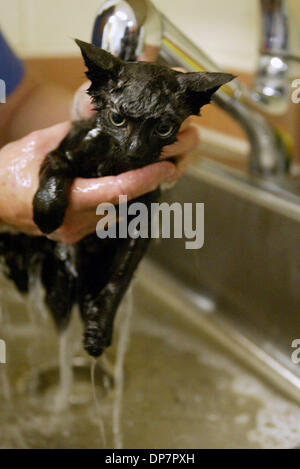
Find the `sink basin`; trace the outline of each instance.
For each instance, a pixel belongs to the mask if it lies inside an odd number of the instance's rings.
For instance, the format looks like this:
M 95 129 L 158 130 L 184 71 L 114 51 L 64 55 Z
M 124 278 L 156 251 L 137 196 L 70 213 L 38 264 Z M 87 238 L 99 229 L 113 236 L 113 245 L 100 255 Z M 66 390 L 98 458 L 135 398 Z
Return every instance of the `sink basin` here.
M 232 172 L 224 174 L 220 166 L 203 163 L 196 165 L 164 199 L 205 203 L 205 246 L 199 251 L 184 250 L 184 240 L 164 240 L 153 242 L 148 256 L 141 264 L 133 290 L 121 305 L 113 345 L 95 367 L 94 388 L 91 381 L 92 362 L 82 350 L 80 321 L 75 313 L 68 337 L 58 338 L 51 320 L 41 303 L 42 292 L 37 283 L 30 300 L 17 294 L 7 280 L 1 278 L 0 338 L 6 341 L 8 362 L 0 367 L 0 448 L 212 448 L 294 448 L 300 445 L 300 366 L 292 363 L 291 339 L 300 338 L 299 313 L 299 224 L 296 200 L 285 199 L 269 192 L 268 198 L 257 181 L 245 181 L 243 176 Z M 68 392 L 68 383 L 60 384 L 59 369 L 65 369 L 61 377 L 66 378 L 68 357 L 74 371 L 73 386 Z M 59 345 L 67 358 L 59 363 Z M 66 393 L 63 407 L 61 392 Z
M 214 311 L 214 319 L 209 326 L 212 331 L 226 329 L 226 333 L 222 335 L 222 341 L 238 343 L 245 359 L 255 356 L 258 360 L 255 366 L 263 367 L 263 372 L 300 402 L 300 366 L 292 362 L 292 342 L 300 338 L 300 253 L 299 249 L 300 231 L 300 178 L 282 180 L 262 180 L 208 161 L 198 161 L 174 189 L 165 194 L 165 199 L 170 202 L 205 202 L 205 240 L 203 248 L 197 251 L 183 249 L 185 240 L 179 239 L 162 240 L 159 246 L 152 245 L 151 257 L 188 289 L 195 302 L 209 298 L 210 309 Z

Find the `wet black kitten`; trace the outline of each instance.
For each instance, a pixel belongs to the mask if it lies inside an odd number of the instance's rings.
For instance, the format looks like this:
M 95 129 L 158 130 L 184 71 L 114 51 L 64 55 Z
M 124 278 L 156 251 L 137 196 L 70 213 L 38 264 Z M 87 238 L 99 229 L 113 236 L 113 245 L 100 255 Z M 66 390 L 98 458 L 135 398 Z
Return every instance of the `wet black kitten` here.
M 77 40 L 88 70 L 87 75 L 91 82 L 90 93 L 97 113 L 91 120 L 77 122 L 56 150 L 47 155 L 40 170 L 40 184 L 34 199 L 34 220 L 43 233 L 50 234 L 62 225 L 68 202 L 68 192 L 73 179 L 77 177 L 91 178 L 117 174 L 144 166 L 157 161 L 163 147 L 176 141 L 176 135 L 181 124 L 190 114 L 198 115 L 201 107 L 210 102 L 211 96 L 219 87 L 232 79 L 233 75 L 217 73 L 180 73 L 159 65 L 147 63 L 129 63 L 120 60 L 98 47 Z M 23 235 L 2 234 L 0 238 L 0 252 L 6 261 L 8 273 L 22 292 L 28 291 L 30 273 L 39 266 L 46 293 L 46 301 L 59 329 L 64 329 L 68 324 L 73 304 L 78 302 L 85 327 L 84 340 L 85 348 L 90 355 L 99 356 L 111 342 L 114 318 L 117 308 L 146 249 L 150 239 L 111 239 L 101 240 L 95 235 L 88 236 L 74 246 L 68 247 L 43 237 L 36 238 Z M 159 190 L 138 199 L 148 205 L 158 197 Z

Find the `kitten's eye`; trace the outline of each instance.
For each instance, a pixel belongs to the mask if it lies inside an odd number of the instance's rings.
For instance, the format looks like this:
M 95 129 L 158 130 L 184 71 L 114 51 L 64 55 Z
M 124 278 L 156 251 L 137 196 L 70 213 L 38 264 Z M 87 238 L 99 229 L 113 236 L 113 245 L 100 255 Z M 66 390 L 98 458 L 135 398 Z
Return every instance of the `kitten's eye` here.
M 113 112 L 111 112 L 109 116 L 110 120 L 114 126 L 120 127 L 124 125 L 126 121 L 126 118 L 121 114 Z
M 167 137 L 171 135 L 174 129 L 174 126 L 169 124 L 161 123 L 157 125 L 156 130 L 157 134 L 161 137 Z

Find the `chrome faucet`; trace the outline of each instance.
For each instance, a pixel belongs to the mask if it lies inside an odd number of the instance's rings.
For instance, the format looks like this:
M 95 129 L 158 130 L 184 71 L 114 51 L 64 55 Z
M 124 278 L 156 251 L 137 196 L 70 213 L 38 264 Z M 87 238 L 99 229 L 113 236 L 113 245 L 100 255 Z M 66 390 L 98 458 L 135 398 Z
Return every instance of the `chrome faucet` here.
M 296 24 L 293 0 L 260 0 L 262 16 L 262 29 L 259 61 L 253 88 L 248 88 L 237 80 L 225 86 L 214 95 L 214 101 L 240 124 L 248 137 L 250 145 L 249 170 L 252 174 L 270 175 L 286 173 L 291 150 L 287 142 L 294 143 L 299 130 L 291 116 L 295 109 L 291 99 L 292 79 L 300 76 L 300 68 L 299 25 Z M 158 61 L 172 66 L 183 67 L 189 71 L 221 71 L 217 65 L 200 49 L 192 42 L 147 0 L 106 0 L 102 6 L 95 21 L 92 42 L 125 60 L 141 60 Z M 288 122 L 288 130 L 284 137 L 282 132 L 270 122 L 270 116 L 278 116 Z

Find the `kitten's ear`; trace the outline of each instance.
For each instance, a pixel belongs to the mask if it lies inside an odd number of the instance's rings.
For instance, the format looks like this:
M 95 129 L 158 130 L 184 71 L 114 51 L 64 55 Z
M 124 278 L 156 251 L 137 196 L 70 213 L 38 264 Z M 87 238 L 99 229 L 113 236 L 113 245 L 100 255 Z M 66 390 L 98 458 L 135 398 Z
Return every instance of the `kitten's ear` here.
M 193 114 L 198 115 L 202 106 L 210 102 L 213 94 L 223 85 L 236 78 L 234 75 L 226 73 L 208 72 L 195 72 L 193 73 L 180 73 L 178 76 L 178 81 L 180 84 L 188 104 L 191 106 Z
M 121 62 L 120 60 L 108 52 L 92 44 L 87 43 L 82 41 L 76 38 L 75 41 L 80 48 L 83 57 L 88 70 L 86 73 L 87 76 L 93 83 L 97 82 L 98 84 L 103 80 L 117 76 L 120 68 Z

